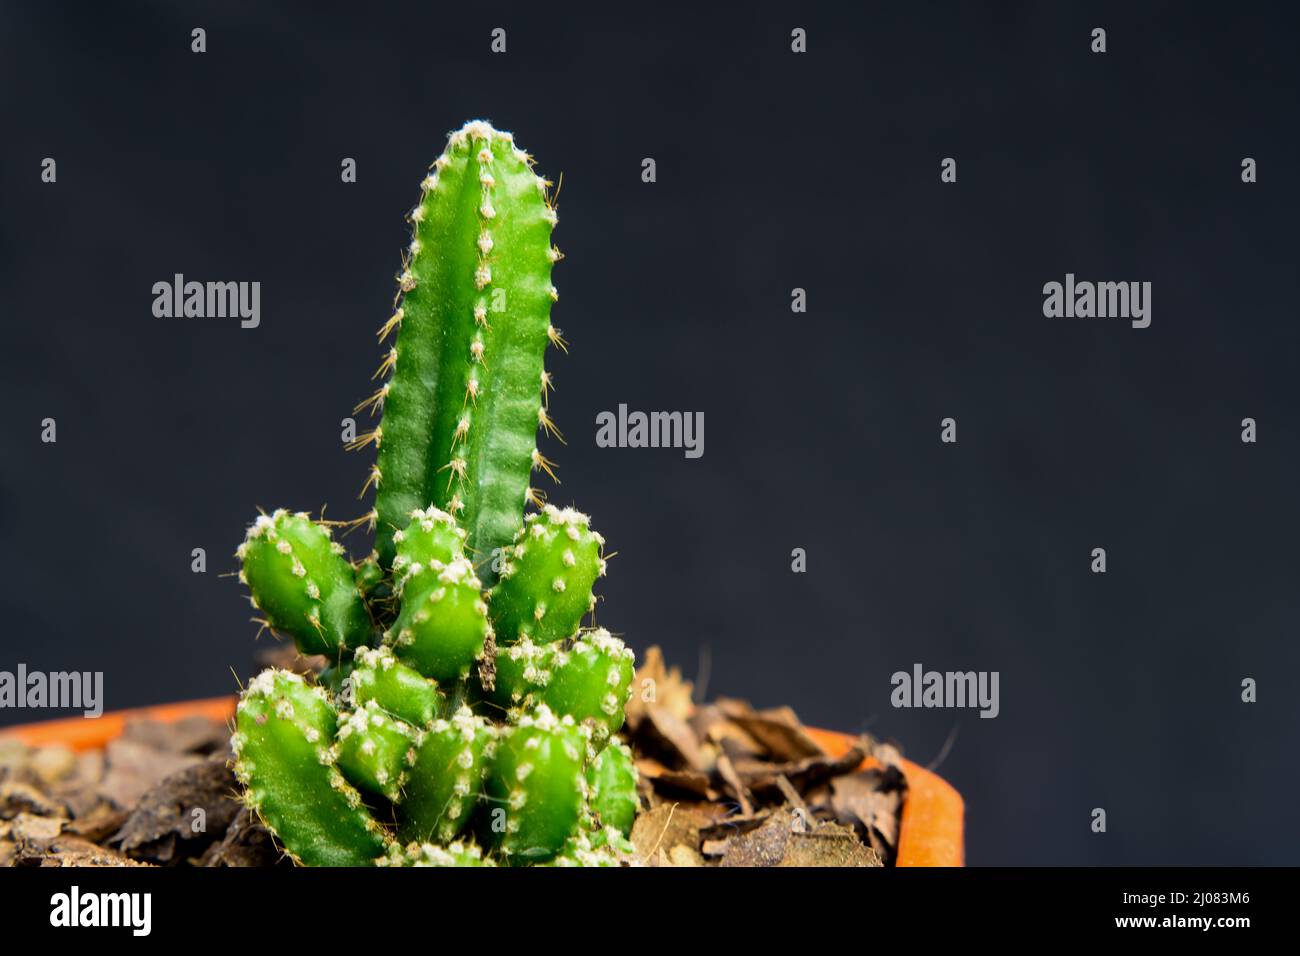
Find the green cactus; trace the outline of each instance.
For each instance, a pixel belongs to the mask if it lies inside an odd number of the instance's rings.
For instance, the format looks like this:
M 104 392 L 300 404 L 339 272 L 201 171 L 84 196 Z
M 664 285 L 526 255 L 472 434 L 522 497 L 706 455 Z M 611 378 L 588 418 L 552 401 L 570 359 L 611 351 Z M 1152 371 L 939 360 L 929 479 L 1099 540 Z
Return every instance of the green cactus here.
M 456 841 L 444 847 L 428 843 L 413 843 L 405 848 L 393 847 L 389 854 L 378 863 L 383 866 L 414 867 L 492 867 L 496 865 L 491 859 L 484 856 L 480 847 L 475 844 Z
M 620 641 L 603 628 L 581 634 L 571 647 L 556 651 L 550 670 L 550 679 L 539 693 L 540 699 L 558 714 L 572 716 L 576 722 L 591 725 L 593 745 L 598 751 L 624 723 L 624 708 L 631 694 L 634 674 L 634 654 Z
M 588 516 L 569 508 L 561 509 L 548 505 L 539 513 L 529 514 L 506 554 L 499 581 L 492 592 L 492 614 L 496 632 L 504 645 L 526 638 L 542 645 L 574 636 L 583 617 L 596 606 L 592 586 L 605 571 L 602 536 L 590 530 Z
M 629 836 L 639 807 L 639 799 L 637 790 L 638 774 L 632 753 L 625 743 L 615 738 L 590 762 L 587 772 L 591 809 L 603 827 L 610 827 L 624 836 Z
M 240 578 L 250 588 L 252 605 L 263 612 L 271 629 L 291 634 L 303 654 L 323 654 L 339 660 L 342 652 L 366 642 L 372 627 L 352 569 L 327 526 L 311 521 L 305 513 L 291 513 L 281 508 L 269 516 L 261 514 L 251 527 L 236 553 L 242 563 Z
M 396 552 L 392 566 L 394 573 L 402 580 L 421 568 L 435 566 L 442 567 L 464 556 L 465 533 L 449 513 L 432 508 L 412 510 L 409 524 L 394 533 L 393 539 Z
M 595 833 L 579 832 L 569 838 L 559 853 L 552 859 L 541 865 L 559 867 L 617 867 L 632 858 L 636 849 L 615 829 L 607 828 Z
M 550 645 L 538 645 L 525 637 L 515 643 L 498 648 L 495 660 L 494 686 L 488 698 L 504 711 L 531 709 L 540 699 L 540 693 L 550 681 L 557 647 Z
M 593 747 L 598 751 L 624 722 L 624 708 L 631 694 L 634 671 L 634 654 L 622 642 L 603 628 L 581 633 L 568 647 L 556 644 L 539 645 L 526 638 L 515 644 L 499 648 L 496 659 L 496 678 L 491 700 L 505 710 L 523 711 L 544 702 L 555 714 L 572 716 L 577 722 L 591 724 Z
M 590 732 L 568 717 L 558 718 L 543 704 L 534 713 L 524 714 L 502 731 L 487 779 L 486 795 L 491 802 L 485 825 L 494 848 L 508 861 L 538 862 L 554 857 L 576 831 L 585 805 L 587 786 L 584 769 Z
M 243 800 L 278 838 L 294 861 L 309 865 L 344 866 L 367 865 L 384 852 L 390 839 L 364 806 L 360 794 L 342 777 L 332 747 L 338 718 L 323 688 L 307 686 L 299 675 L 275 669 L 265 671 L 247 686 L 238 705 L 232 744 L 235 776 L 245 787 Z
M 232 744 L 244 798 L 295 861 L 311 865 L 616 865 L 631 859 L 625 837 L 637 808 L 636 771 L 625 745 L 606 746 L 621 726 L 632 679 L 632 653 L 604 630 L 581 630 L 594 604 L 592 585 L 605 570 L 604 543 L 584 514 L 546 505 L 528 485 L 531 470 L 551 468 L 535 447 L 538 426 L 554 431 L 545 411 L 544 347 L 561 339 L 550 326 L 553 209 L 529 159 L 486 123 L 472 123 L 452 135 L 411 217 L 416 232 L 402 281 L 402 304 L 384 331 L 400 330 L 388 363 L 392 376 L 367 405 L 384 413 L 380 427 L 355 444 L 378 446 L 376 507 L 367 517 L 376 533 L 375 549 L 353 565 L 325 523 L 283 510 L 259 517 L 238 549 L 242 578 L 271 629 L 291 635 L 302 652 L 329 658 L 314 684 L 286 671 L 268 670 L 248 685 L 239 704 Z M 492 550 L 500 548 L 502 577 L 492 581 Z M 542 510 L 524 517 L 525 497 Z
M 420 734 L 408 725 L 388 715 L 376 701 L 372 700 L 351 713 L 340 715 L 335 744 L 338 765 L 346 777 L 365 790 L 379 794 L 394 802 L 400 802 L 406 780 L 406 769 L 414 763 Z
M 373 701 L 388 714 L 416 728 L 425 728 L 442 715 L 446 705 L 446 697 L 435 682 L 425 678 L 417 671 L 398 661 L 389 647 L 373 648 L 364 647 L 357 650 L 354 667 L 349 679 L 352 701 L 359 707 Z
M 564 344 L 550 322 L 551 304 L 559 297 L 551 280 L 552 264 L 561 257 L 550 241 L 557 217 L 544 180 L 533 172 L 531 158 L 514 144 L 512 135 L 473 121 L 454 134 L 422 184 L 422 197 L 411 213 L 413 237 L 399 281 L 399 305 L 380 336 L 397 329 L 396 341 L 380 369 L 392 375 L 366 405 L 382 409 L 381 425 L 372 435 L 379 455 L 371 480 L 377 487 L 375 509 L 378 559 L 387 567 L 396 555 L 392 534 L 405 525 L 412 511 L 433 504 L 454 515 L 468 534 L 468 545 L 483 557 L 510 541 L 519 526 L 532 470 L 552 468 L 535 446 L 538 426 L 551 428 L 544 404 L 544 355 L 548 342 Z
M 482 656 L 491 631 L 481 584 L 468 560 L 459 556 L 444 566 L 435 562 L 427 567 L 411 564 L 401 590 L 401 612 L 395 624 L 385 637 L 398 656 L 427 677 L 442 681 L 464 680 Z
M 410 792 L 402 808 L 403 818 L 400 834 L 404 840 L 421 842 L 432 840 L 447 843 L 464 830 L 481 796 L 483 780 L 496 748 L 496 728 L 483 717 L 474 715 L 468 706 L 463 706 L 451 719 L 438 721 L 425 733 L 417 751 L 412 771 Z

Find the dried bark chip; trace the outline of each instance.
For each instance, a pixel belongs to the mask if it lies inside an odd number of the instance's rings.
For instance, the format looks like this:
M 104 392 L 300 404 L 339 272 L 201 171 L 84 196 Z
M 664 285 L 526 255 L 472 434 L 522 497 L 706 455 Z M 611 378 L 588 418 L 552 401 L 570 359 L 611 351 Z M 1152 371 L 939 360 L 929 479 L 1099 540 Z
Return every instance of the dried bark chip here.
M 711 742 L 732 759 L 761 759 L 767 755 L 767 749 L 714 705 L 706 705 L 697 709 L 689 721 L 699 740 Z
M 154 749 L 170 753 L 185 753 L 208 754 L 224 751 L 230 735 L 229 729 L 223 722 L 199 715 L 194 715 L 171 723 L 149 720 L 133 720 L 127 723 L 119 739 L 142 744 Z
M 700 867 L 705 865 L 705 860 L 699 851 L 685 845 L 679 844 L 670 849 L 667 854 L 668 865 L 675 867 Z
M 68 778 L 75 772 L 77 765 L 76 755 L 69 748 L 61 746 L 39 747 L 29 755 L 28 766 L 42 784 L 48 787 Z
M 726 843 L 732 838 L 754 830 L 761 826 L 771 818 L 773 811 L 763 810 L 747 816 L 738 814 L 727 816 L 701 828 L 701 842 Z
M 207 867 L 259 867 L 279 865 L 292 866 L 290 859 L 277 848 L 269 831 L 259 823 L 249 811 L 241 810 L 227 829 L 223 838 L 218 842 L 212 844 L 200 860 L 199 865 Z
M 701 856 L 707 859 L 720 857 L 724 855 L 730 843 L 730 838 L 722 839 L 703 839 L 701 846 Z
M 102 781 L 106 771 L 106 757 L 104 751 L 100 750 L 83 751 L 77 755 L 77 768 L 72 780 L 67 783 L 80 783 L 97 784 Z
M 670 853 L 673 847 L 682 845 L 698 852 L 701 828 L 713 822 L 713 809 L 704 806 L 681 803 L 664 803 L 639 815 L 634 824 L 630 839 L 642 861 L 652 862 L 659 852 Z
M 62 832 L 66 821 L 23 814 L 12 822 L 10 835 L 16 848 L 11 864 L 18 866 L 64 867 L 134 866 L 139 865 L 117 852 L 99 846 L 86 839 Z
M 135 858 L 166 864 L 198 854 L 206 845 L 224 834 L 237 815 L 241 805 L 232 797 L 237 783 L 224 758 L 219 756 L 171 774 L 145 795 L 109 842 Z
M 717 771 L 727 788 L 735 798 L 742 814 L 747 816 L 752 814 L 754 809 L 752 797 L 748 789 L 741 780 L 728 756 L 721 754 L 717 761 Z
M 13 818 L 10 827 L 10 836 L 21 849 L 25 844 L 43 844 L 53 840 L 60 835 L 66 822 L 65 818 L 41 816 L 31 813 L 21 813 Z
M 776 786 L 786 801 L 792 808 L 808 813 L 808 807 L 803 798 L 788 779 L 783 774 L 776 777 Z
M 809 819 L 799 812 L 784 808 L 771 815 L 770 819 L 754 831 L 731 838 L 720 863 L 724 867 L 746 866 L 771 867 L 870 867 L 884 865 L 879 854 L 862 844 L 851 827 Z
M 109 742 L 106 748 L 107 772 L 98 789 L 101 795 L 123 809 L 131 809 L 150 790 L 168 776 L 206 759 L 197 755 L 171 753 L 159 750 L 131 740 L 117 739 Z
M 132 860 L 119 852 L 105 848 L 79 837 L 63 836 L 53 842 L 39 857 L 39 865 L 43 867 L 139 867 L 149 865 Z
M 27 768 L 29 756 L 29 749 L 23 741 L 15 738 L 0 738 L 0 780 L 14 779 L 21 775 Z
M 708 801 L 717 801 L 722 795 L 712 787 L 709 775 L 699 771 L 687 770 L 678 771 L 666 770 L 651 780 L 653 786 L 657 792 L 671 796 L 679 796 L 683 793 Z
M 105 772 L 105 760 L 103 751 L 94 750 L 77 753 L 74 769 L 71 774 L 49 787 L 49 795 L 63 803 L 75 819 L 94 813 L 105 800 L 98 791 Z
M 43 817 L 54 817 L 67 816 L 64 804 L 36 787 L 22 782 L 10 781 L 0 784 L 0 819 L 13 820 L 21 814 L 31 814 Z
M 100 844 L 118 830 L 129 815 L 107 801 L 97 801 L 95 805 L 84 813 L 76 815 L 66 826 L 65 831 Z

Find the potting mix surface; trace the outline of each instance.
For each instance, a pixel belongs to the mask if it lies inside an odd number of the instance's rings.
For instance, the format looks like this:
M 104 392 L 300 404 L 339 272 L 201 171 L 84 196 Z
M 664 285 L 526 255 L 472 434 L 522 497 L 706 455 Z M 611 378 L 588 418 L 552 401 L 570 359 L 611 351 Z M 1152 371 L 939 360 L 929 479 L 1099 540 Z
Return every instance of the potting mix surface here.
M 658 648 L 649 648 L 638 671 L 623 733 L 637 756 L 642 806 L 631 835 L 638 863 L 655 866 L 887 866 L 896 860 L 900 815 L 907 788 L 896 748 L 863 735 L 841 756 L 828 755 L 789 708 L 757 709 L 744 701 L 729 698 L 698 705 L 678 668 L 667 668 Z M 103 749 L 77 753 L 59 746 L 33 748 L 15 740 L 0 740 L 0 866 L 290 866 L 269 834 L 238 802 L 236 781 L 229 766 L 229 728 L 219 721 L 194 716 L 174 723 L 134 720 Z M 262 661 L 310 673 L 323 662 L 277 648 Z M 865 757 L 873 757 L 879 766 L 859 770 Z

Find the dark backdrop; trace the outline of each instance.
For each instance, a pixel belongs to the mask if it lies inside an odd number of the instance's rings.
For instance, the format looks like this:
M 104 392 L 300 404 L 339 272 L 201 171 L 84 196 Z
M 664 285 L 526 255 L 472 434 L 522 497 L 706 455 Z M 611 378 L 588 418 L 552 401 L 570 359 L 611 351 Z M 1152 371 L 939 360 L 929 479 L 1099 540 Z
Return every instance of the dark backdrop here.
M 732 12 L 655 4 L 580 13 L 552 6 L 455 14 L 443 4 L 311 6 L 8 3 L 0 10 L 3 366 L 1 668 L 104 670 L 109 708 L 231 691 L 257 646 L 231 554 L 257 504 L 353 514 L 369 457 L 342 451 L 339 422 L 368 390 L 419 180 L 451 129 L 477 116 L 514 131 L 552 179 L 561 174 L 557 321 L 573 353 L 547 359 L 559 386 L 552 407 L 569 447 L 544 446 L 563 468 L 551 498 L 589 511 L 616 551 L 600 616 L 639 650 L 657 643 L 691 675 L 708 659 L 708 692 L 793 705 L 807 722 L 892 737 L 924 764 L 956 733 L 941 770 L 967 797 L 971 863 L 1295 863 L 1297 540 L 1296 26 L 1282 5 L 1077 5 L 768 4 Z M 912 666 L 1000 671 L 1001 715 L 891 709 L 889 675 Z M 151 285 L 173 275 L 262 282 L 262 324 L 153 318 Z M 1065 276 L 1153 282 L 1153 324 L 1043 318 L 1041 286 Z M 633 409 L 703 410 L 707 452 L 596 449 L 594 417 L 624 401 Z M 959 444 L 940 444 L 939 420 L 957 418 Z M 1088 52 L 1092 27 L 1107 28 L 1109 53 Z M 1108 574 L 1089 573 L 1091 548 L 1108 549 Z M 958 159 L 959 183 L 939 183 L 944 156 Z M 790 53 L 792 27 L 808 29 L 808 54 Z M 1258 444 L 1238 440 L 1244 416 L 1259 420 Z M 1239 181 L 1243 156 L 1258 159 L 1259 183 Z M 193 547 L 208 549 L 209 573 L 190 573 Z M 208 53 L 190 53 L 191 27 L 207 29 Z M 1108 833 L 1089 832 L 1091 808 L 1108 810 Z M 508 29 L 508 54 L 488 51 L 495 26 Z M 791 574 L 791 548 L 807 548 L 808 573 Z M 57 158 L 58 184 L 39 182 L 44 156 Z M 357 159 L 359 182 L 340 183 L 341 158 Z M 39 442 L 44 417 L 58 419 L 58 444 Z M 1245 676 L 1259 680 L 1259 703 L 1239 701 Z M 808 290 L 807 315 L 789 311 L 794 286 Z M 641 159 L 656 158 L 658 183 L 641 183 Z

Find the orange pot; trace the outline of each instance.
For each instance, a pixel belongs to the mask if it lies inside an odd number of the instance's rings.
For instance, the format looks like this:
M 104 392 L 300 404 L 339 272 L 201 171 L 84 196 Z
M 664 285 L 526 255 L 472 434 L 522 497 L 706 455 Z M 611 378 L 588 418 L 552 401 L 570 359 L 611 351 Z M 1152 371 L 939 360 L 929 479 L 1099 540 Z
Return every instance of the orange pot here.
M 951 785 L 933 773 L 907 760 L 902 760 L 902 770 L 908 785 L 900 826 L 898 866 L 962 866 L 964 862 L 963 835 L 964 804 L 961 797 Z M 0 739 L 19 739 L 31 746 L 61 745 L 77 750 L 100 748 L 119 735 L 128 720 L 147 719 L 168 722 L 199 715 L 218 720 L 228 720 L 233 716 L 236 698 L 220 697 L 104 713 L 97 719 L 78 717 L 51 720 L 0 729 Z M 809 734 L 834 757 L 844 753 L 853 745 L 854 737 L 838 732 L 808 727 Z M 863 768 L 880 765 L 870 758 L 863 762 Z

